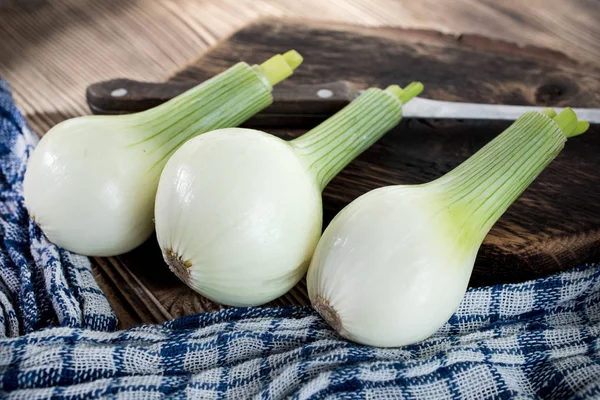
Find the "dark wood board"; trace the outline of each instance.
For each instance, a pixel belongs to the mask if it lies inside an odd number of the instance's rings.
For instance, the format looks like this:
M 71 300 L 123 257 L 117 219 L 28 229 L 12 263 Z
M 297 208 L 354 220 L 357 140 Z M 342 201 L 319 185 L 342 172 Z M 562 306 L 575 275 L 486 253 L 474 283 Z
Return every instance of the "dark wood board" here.
M 505 104 L 592 107 L 600 107 L 600 70 L 576 63 L 560 53 L 545 49 L 525 47 L 476 36 L 451 36 L 432 31 L 408 30 L 396 28 L 371 28 L 334 24 L 266 19 L 246 27 L 220 43 L 170 79 L 174 81 L 205 80 L 242 60 L 252 63 L 260 63 L 272 54 L 294 48 L 303 54 L 305 62 L 284 85 L 350 80 L 364 86 L 385 86 L 393 83 L 404 85 L 413 80 L 421 80 L 425 85 L 424 97 L 445 100 Z M 471 282 L 474 286 L 527 280 L 600 259 L 600 126 L 593 126 L 585 135 L 569 140 L 564 150 L 505 214 L 491 231 L 480 249 Z M 400 125 L 359 157 L 332 181 L 323 193 L 324 211 L 324 227 L 346 204 L 367 191 L 384 185 L 421 183 L 437 178 L 461 163 L 510 124 L 506 122 L 404 120 Z M 122 328 L 145 322 L 157 322 L 192 313 L 217 310 L 220 306 L 207 300 L 180 282 L 165 266 L 154 237 L 139 248 L 121 257 L 94 259 L 94 268 L 99 281 L 118 311 Z M 269 305 L 308 304 L 305 281 Z M 270 131 L 281 137 L 292 138 L 304 132 L 291 127 L 287 130 Z

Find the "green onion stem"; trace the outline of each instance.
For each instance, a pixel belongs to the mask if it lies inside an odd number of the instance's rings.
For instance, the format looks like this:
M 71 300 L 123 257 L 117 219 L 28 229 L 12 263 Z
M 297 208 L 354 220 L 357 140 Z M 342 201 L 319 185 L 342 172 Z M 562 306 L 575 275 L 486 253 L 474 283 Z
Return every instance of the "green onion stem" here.
M 423 85 L 418 82 L 413 82 L 403 89 L 395 85 L 391 86 L 384 90 L 373 88 L 367 90 L 343 109 L 330 118 L 302 136 L 291 141 L 291 145 L 295 148 L 298 154 L 305 159 L 309 169 L 314 175 L 321 189 L 349 163 L 388 131 L 400 122 L 402 115 L 402 105 L 423 91 Z
M 553 110 L 549 109 L 542 112 L 529 112 L 524 114 L 507 129 L 466 161 L 439 179 L 428 184 L 437 189 L 442 203 L 460 225 L 459 236 L 467 242 L 482 241 L 485 236 L 494 224 L 507 209 L 561 151 L 567 138 L 584 132 L 588 122 L 578 121 L 574 112 L 568 108 L 557 115 Z
M 271 93 L 272 86 L 290 76 L 294 70 L 302 61 L 302 57 L 293 50 L 281 55 L 277 55 L 259 65 L 251 66 L 244 62 L 240 62 L 223 72 L 163 104 L 136 115 L 132 128 L 138 127 L 149 133 L 145 138 L 132 143 L 130 147 L 142 145 L 148 155 L 155 155 L 156 159 L 151 169 L 160 171 L 171 155 L 184 143 L 193 137 L 206 132 L 218 129 L 237 126 L 271 104 L 273 100 Z

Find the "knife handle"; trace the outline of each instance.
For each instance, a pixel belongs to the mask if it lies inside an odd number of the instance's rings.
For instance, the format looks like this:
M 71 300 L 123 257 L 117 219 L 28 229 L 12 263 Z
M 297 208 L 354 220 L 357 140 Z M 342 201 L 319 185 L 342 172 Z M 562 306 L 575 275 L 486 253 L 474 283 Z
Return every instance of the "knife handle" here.
M 353 83 L 346 81 L 336 81 L 327 83 L 288 85 L 278 85 L 273 88 L 273 104 L 249 120 L 243 126 L 267 126 L 272 127 L 313 126 L 339 111 L 357 96 L 358 89 Z M 194 87 L 199 82 L 172 82 L 160 83 L 144 82 L 127 79 L 115 79 L 92 84 L 87 88 L 86 96 L 89 107 L 94 114 L 123 114 L 143 111 L 161 104 Z

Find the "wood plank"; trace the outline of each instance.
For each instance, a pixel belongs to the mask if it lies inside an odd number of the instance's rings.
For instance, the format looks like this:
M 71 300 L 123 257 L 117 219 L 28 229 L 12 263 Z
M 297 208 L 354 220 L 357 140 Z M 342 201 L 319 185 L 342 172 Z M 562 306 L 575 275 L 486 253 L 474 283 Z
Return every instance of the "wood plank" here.
M 213 0 L 204 1 L 188 0 L 6 0 L 0 12 L 0 76 L 11 84 L 17 104 L 27 114 L 46 112 L 88 113 L 84 96 L 86 86 L 93 82 L 119 77 L 146 80 L 157 80 L 171 74 L 221 39 L 256 19 L 267 16 L 325 20 L 373 26 L 400 26 L 406 28 L 425 28 L 457 35 L 470 33 L 506 40 L 524 45 L 534 45 L 556 49 L 575 59 L 600 65 L 600 3 L 587 0 L 534 0 L 530 1 L 450 0 L 441 2 L 436 0 L 403 1 L 389 0 L 340 0 L 332 1 L 310 0 Z
M 94 277 L 98 284 L 102 289 L 106 296 L 112 309 L 118 317 L 118 329 L 125 329 L 145 323 L 154 322 L 150 319 L 140 316 L 132 306 L 131 302 L 126 299 L 121 293 L 121 288 L 110 279 L 109 275 L 111 271 L 100 267 L 95 263 L 91 263 L 92 270 Z
M 383 26 L 434 30 L 451 34 L 475 34 L 525 45 L 531 45 L 555 49 L 581 61 L 598 64 L 600 59 L 600 5 L 597 1 L 581 0 L 530 0 L 525 2 L 521 0 L 428 0 L 408 1 L 386 0 L 345 0 L 329 1 L 307 0 L 302 1 L 288 0 L 224 0 L 214 1 L 176 0 L 177 5 L 190 19 L 203 26 L 215 37 L 222 38 L 260 17 L 292 18 L 340 22 L 372 26 Z

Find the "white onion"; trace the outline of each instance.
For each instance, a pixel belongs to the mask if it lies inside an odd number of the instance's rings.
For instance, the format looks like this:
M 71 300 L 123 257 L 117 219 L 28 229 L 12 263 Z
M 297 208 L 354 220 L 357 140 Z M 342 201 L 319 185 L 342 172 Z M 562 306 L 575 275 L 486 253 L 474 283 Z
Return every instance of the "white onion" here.
M 242 62 L 166 103 L 147 111 L 129 115 L 113 116 L 88 116 L 71 119 L 55 126 L 41 139 L 28 164 L 24 182 L 25 204 L 30 214 L 50 240 L 63 248 L 86 255 L 101 256 L 117 255 L 131 250 L 146 240 L 153 231 L 153 210 L 156 191 L 161 171 L 168 159 L 178 147 L 190 138 L 211 130 L 238 125 L 272 103 L 271 89 L 273 85 L 289 76 L 303 59 L 292 50 L 284 55 L 277 55 L 259 66 L 251 66 Z
M 314 307 L 341 335 L 358 343 L 382 347 L 396 347 L 418 342 L 435 333 L 454 313 L 465 293 L 479 247 L 493 224 L 561 150 L 567 138 L 583 132 L 589 124 L 578 121 L 574 113 L 569 108 L 557 116 L 553 111 L 527 113 L 517 120 L 513 125 L 465 162 L 439 179 L 426 184 L 410 186 L 392 186 L 374 190 L 360 197 L 341 211 L 328 226 L 319 242 L 308 271 L 307 281 L 309 296 Z
M 190 140 L 173 155 L 162 173 L 157 194 L 155 211 L 157 238 L 166 262 L 174 273 L 194 290 L 217 302 L 235 306 L 249 306 L 263 304 L 283 294 L 296 284 L 305 273 L 322 229 L 321 191 L 344 166 L 400 121 L 402 103 L 422 91 L 422 85 L 415 84 L 404 90 L 394 86 L 386 90 L 370 89 L 336 115 L 303 136 L 288 142 L 260 131 L 234 128 L 211 132 Z

